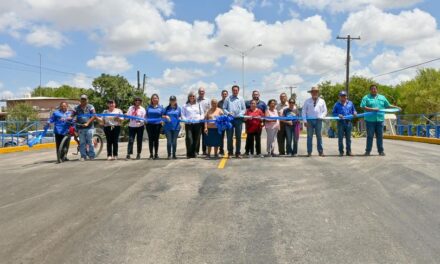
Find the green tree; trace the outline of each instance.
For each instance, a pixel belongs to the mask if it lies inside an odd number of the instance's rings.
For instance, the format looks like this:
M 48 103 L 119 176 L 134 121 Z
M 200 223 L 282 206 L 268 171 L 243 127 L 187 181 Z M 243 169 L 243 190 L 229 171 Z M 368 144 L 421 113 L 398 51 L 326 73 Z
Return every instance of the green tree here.
M 119 108 L 126 110 L 133 103 L 133 98 L 137 96 L 142 97 L 144 103 L 148 103 L 148 98 L 144 95 L 142 91 L 135 89 L 135 87 L 129 83 L 127 79 L 122 76 L 118 75 L 115 76 L 106 74 L 102 74 L 100 77 L 95 78 L 92 84 L 93 88 L 93 93 L 90 94 L 90 102 L 94 105 L 98 112 L 101 112 L 105 108 L 107 99 L 114 99 L 116 102 Z
M 36 121 L 40 119 L 38 117 L 38 113 L 30 104 L 24 103 L 17 103 L 12 107 L 8 108 L 8 121 L 17 121 L 12 123 L 10 123 L 7 127 L 8 133 L 16 133 L 24 129 L 29 125 L 30 125 L 32 121 Z
M 12 107 L 8 109 L 8 120 L 13 121 L 34 121 L 38 120 L 38 113 L 30 104 L 24 103 L 17 103 Z
M 90 94 L 94 91 L 90 89 L 89 89 L 74 87 L 66 85 L 61 86 L 57 88 L 45 87 L 39 87 L 35 88 L 32 92 L 32 96 L 39 96 L 54 97 L 72 99 L 79 99 L 79 97 L 83 94 Z
M 440 70 L 432 69 L 424 69 L 419 71 L 417 75 L 413 80 L 407 81 L 397 85 L 396 89 L 400 94 L 398 102 L 406 114 L 410 114 L 433 113 L 440 112 Z
M 372 79 L 359 76 L 354 76 L 350 79 L 349 92 L 349 98 L 354 104 L 358 112 L 362 112 L 360 109 L 360 104 L 363 97 L 369 93 L 369 87 L 373 84 L 377 85 L 379 93 L 387 97 L 391 104 L 395 104 L 398 98 L 398 91 L 390 86 L 380 84 L 376 82 Z M 338 95 L 340 91 L 345 90 L 345 83 L 340 83 L 332 84 L 328 81 L 327 81 L 320 84 L 319 86 L 321 90 L 321 95 L 324 99 L 330 112 L 336 102 L 339 98 Z

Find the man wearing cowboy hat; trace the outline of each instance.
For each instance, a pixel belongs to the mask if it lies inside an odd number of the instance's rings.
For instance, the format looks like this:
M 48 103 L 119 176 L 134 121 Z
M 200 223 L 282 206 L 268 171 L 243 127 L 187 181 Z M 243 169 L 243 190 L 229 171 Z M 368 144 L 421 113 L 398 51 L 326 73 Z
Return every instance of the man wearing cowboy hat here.
M 327 114 L 327 108 L 324 99 L 319 97 L 319 87 L 312 87 L 309 93 L 311 93 L 311 98 L 307 99 L 304 103 L 302 110 L 302 116 L 304 124 L 307 128 L 307 156 L 310 157 L 312 153 L 313 144 L 312 146 L 313 138 L 313 134 L 316 134 L 317 142 L 317 148 L 319 156 L 323 157 L 324 155 L 322 143 L 322 137 L 321 133 L 322 125 L 322 120 Z

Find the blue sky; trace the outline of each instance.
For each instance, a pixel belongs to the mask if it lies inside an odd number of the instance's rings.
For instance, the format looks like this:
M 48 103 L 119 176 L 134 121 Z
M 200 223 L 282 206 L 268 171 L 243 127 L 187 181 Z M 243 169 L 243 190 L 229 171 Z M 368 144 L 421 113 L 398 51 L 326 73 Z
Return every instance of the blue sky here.
M 407 66 L 440 57 L 440 34 L 437 23 L 440 13 L 440 3 L 432 0 L 404 0 L 400 1 L 382 0 L 345 1 L 339 0 L 251 0 L 217 1 L 187 0 L 183 1 L 161 0 L 68 0 L 61 2 L 54 0 L 18 0 L 0 3 L 0 98 L 20 97 L 39 84 L 39 68 L 6 61 L 11 60 L 38 66 L 41 53 L 43 66 L 72 74 L 63 74 L 46 70 L 42 71 L 42 85 L 56 87 L 62 84 L 90 87 L 92 78 L 102 73 L 121 74 L 132 83 L 136 83 L 136 69 L 148 75 L 147 94 L 158 92 L 164 102 L 170 94 L 177 95 L 181 101 L 188 92 L 202 86 L 206 88 L 208 97 L 218 97 L 222 89 L 229 88 L 235 82 L 241 85 L 241 57 L 236 53 L 222 45 L 228 44 L 242 51 L 260 43 L 264 46 L 254 49 L 246 58 L 246 97 L 254 89 L 260 90 L 264 99 L 277 98 L 280 92 L 287 91 L 286 86 L 296 85 L 300 100 L 304 99 L 309 88 L 323 80 L 344 81 L 345 41 L 336 40 L 337 35 L 360 35 L 362 40 L 353 42 L 352 59 L 352 73 L 370 77 Z M 417 68 L 392 75 L 382 77 L 376 81 L 391 84 L 395 84 L 413 77 Z M 440 67 L 439 63 L 425 66 Z

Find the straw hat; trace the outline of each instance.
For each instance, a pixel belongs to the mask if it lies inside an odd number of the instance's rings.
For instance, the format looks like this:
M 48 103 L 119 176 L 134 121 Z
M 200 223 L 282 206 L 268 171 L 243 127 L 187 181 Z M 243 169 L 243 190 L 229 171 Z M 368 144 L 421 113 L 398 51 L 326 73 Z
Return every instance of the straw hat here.
M 311 90 L 308 91 L 308 93 L 312 93 L 310 92 L 315 91 L 319 92 L 319 87 L 312 87 Z

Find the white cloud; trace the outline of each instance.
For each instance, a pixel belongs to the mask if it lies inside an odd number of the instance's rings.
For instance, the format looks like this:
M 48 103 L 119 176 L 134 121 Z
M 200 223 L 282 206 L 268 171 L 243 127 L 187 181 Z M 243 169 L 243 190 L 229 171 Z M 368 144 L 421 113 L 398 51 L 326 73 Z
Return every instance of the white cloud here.
M 30 44 L 38 47 L 49 46 L 56 48 L 61 48 L 67 41 L 65 37 L 59 32 L 44 26 L 35 26 L 30 33 L 27 34 L 26 38 L 26 42 Z
M 94 69 L 102 70 L 109 73 L 119 73 L 124 72 L 128 70 L 133 66 L 128 63 L 128 62 L 125 57 L 117 56 L 99 56 L 99 55 L 94 58 L 90 60 L 87 62 L 87 66 Z
M 15 97 L 13 92 L 9 90 L 1 90 L 0 88 L 0 99 L 11 99 Z
M 204 71 L 196 69 L 195 70 L 191 70 L 179 68 L 175 68 L 171 69 L 166 69 L 163 73 L 161 78 L 154 78 L 150 80 L 150 82 L 153 86 L 158 87 L 164 87 L 179 86 L 195 79 L 198 78 L 206 76 L 206 74 Z
M 15 38 L 19 38 L 21 36 L 20 31 L 26 27 L 27 26 L 26 22 L 25 22 L 18 17 L 14 12 L 7 12 L 0 15 L 0 33 L 4 32 L 10 35 Z
M 59 82 L 52 80 L 48 82 L 44 85 L 46 87 L 57 88 L 61 86 L 61 84 Z
M 7 44 L 0 44 L 0 58 L 9 58 L 15 56 L 15 53 L 13 49 Z
M 343 35 L 350 34 L 353 36 L 361 36 L 362 40 L 358 42 L 361 44 L 374 44 L 378 42 L 382 42 L 386 44 L 398 46 L 403 46 L 406 44 L 419 41 L 421 39 L 431 36 L 436 32 L 437 26 L 436 19 L 428 13 L 417 9 L 410 11 L 403 11 L 397 14 L 388 13 L 370 5 L 368 8 L 358 12 L 350 14 L 348 18 L 343 25 L 341 31 Z
M 382 9 L 386 9 L 403 8 L 412 6 L 424 0 L 401 0 L 397 1 L 393 0 L 291 0 L 289 1 L 294 2 L 301 6 L 321 10 L 329 10 L 333 12 L 339 12 L 350 11 L 361 10 L 370 5 L 373 5 L 377 7 Z

